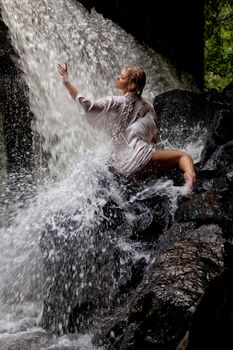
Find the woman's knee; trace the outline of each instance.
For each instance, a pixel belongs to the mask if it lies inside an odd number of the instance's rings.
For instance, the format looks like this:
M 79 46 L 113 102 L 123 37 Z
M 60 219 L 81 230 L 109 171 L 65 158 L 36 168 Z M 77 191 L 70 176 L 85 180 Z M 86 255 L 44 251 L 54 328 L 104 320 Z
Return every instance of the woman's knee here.
M 182 158 L 187 162 L 193 163 L 193 159 L 192 158 L 189 154 L 184 152 L 184 154 L 180 157 Z

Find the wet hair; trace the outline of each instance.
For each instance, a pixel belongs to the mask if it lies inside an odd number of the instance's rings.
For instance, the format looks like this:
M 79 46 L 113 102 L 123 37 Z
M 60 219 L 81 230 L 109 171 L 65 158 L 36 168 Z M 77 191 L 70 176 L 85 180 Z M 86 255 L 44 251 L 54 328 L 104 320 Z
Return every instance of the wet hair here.
M 124 68 L 127 70 L 127 73 L 129 81 L 128 85 L 130 86 L 131 83 L 133 83 L 136 85 L 135 89 L 131 91 L 139 95 L 141 95 L 145 86 L 146 82 L 146 75 L 144 70 L 143 67 L 139 66 L 128 66 Z

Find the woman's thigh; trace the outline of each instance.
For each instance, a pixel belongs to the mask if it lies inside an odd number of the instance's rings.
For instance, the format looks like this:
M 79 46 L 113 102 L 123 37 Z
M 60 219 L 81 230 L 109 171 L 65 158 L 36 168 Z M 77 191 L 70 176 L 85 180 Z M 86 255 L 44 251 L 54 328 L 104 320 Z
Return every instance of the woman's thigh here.
M 154 153 L 151 159 L 146 165 L 140 172 L 140 174 L 151 174 L 155 172 L 163 172 L 178 165 L 180 159 L 185 153 L 181 151 L 171 150 L 161 150 L 157 149 Z
M 173 150 L 159 150 L 159 149 L 155 151 L 151 159 L 151 161 L 157 162 L 161 164 L 161 165 L 166 164 L 167 164 L 168 167 L 177 165 L 179 162 L 180 158 L 186 154 L 185 152 Z

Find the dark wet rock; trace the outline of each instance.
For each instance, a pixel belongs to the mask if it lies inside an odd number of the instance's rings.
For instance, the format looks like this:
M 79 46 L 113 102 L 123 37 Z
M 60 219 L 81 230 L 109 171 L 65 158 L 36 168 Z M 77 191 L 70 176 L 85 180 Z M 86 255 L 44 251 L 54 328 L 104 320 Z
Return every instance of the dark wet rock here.
M 123 189 L 122 197 L 125 201 L 123 209 L 126 216 L 132 228 L 132 239 L 147 241 L 148 243 L 152 243 L 157 240 L 160 234 L 171 225 L 172 217 L 170 209 L 170 200 L 168 195 L 165 193 L 152 192 L 154 191 L 147 188 L 153 188 L 159 177 L 154 175 L 147 178 L 137 177 L 130 180 L 131 181 L 123 179 L 119 176 L 117 178 L 118 183 Z
M 233 293 L 233 277 L 232 270 L 225 270 L 210 282 L 194 313 L 190 323 L 190 326 L 186 335 L 185 341 L 181 342 L 177 348 L 177 350 L 190 350 L 209 349 L 213 350 L 226 349 L 233 349 L 233 337 L 232 332 L 233 324 L 233 320 L 232 316 L 233 312 L 233 301 L 232 297 Z
M 191 141 L 193 131 L 196 129 L 197 125 L 200 125 L 200 128 L 204 128 L 209 127 L 211 120 L 211 115 L 209 112 L 207 100 L 205 94 L 195 93 L 190 91 L 178 90 L 171 90 L 163 93 L 155 97 L 153 103 L 160 127 L 160 132 L 162 139 L 167 139 L 167 138 L 180 145 L 189 136 Z M 179 126 L 179 132 L 177 132 L 177 126 Z
M 203 163 L 207 161 L 212 154 L 216 151 L 218 147 L 227 143 L 233 139 L 233 104 L 232 99 L 225 98 L 223 94 L 214 99 L 209 101 L 209 112 L 211 115 L 212 122 L 210 124 L 205 147 L 203 151 L 202 158 Z
M 208 107 L 206 103 L 206 96 L 203 94 L 190 91 L 180 90 L 172 90 L 163 93 L 159 95 L 154 98 L 154 108 L 156 112 L 159 122 L 162 128 L 167 123 L 176 124 L 183 125 L 187 120 L 191 122 L 196 123 L 202 121 L 207 124 L 209 122 L 208 117 Z
M 211 155 L 204 165 L 201 171 L 207 173 L 212 172 L 212 175 L 214 172 L 214 176 L 217 177 L 226 174 L 226 170 L 231 171 L 233 170 L 233 141 L 229 141 L 229 142 L 217 148 L 215 152 Z
M 197 224 L 213 222 L 214 223 L 218 223 L 222 221 L 223 215 L 223 210 L 221 200 L 222 199 L 217 196 L 216 192 L 210 189 L 208 191 L 194 195 L 189 201 L 186 201 L 180 205 L 176 212 L 175 217 L 178 222 L 188 222 L 193 221 L 197 223 Z
M 31 123 L 33 116 L 29 106 L 28 88 L 24 81 L 23 76 L 18 63 L 18 56 L 11 44 L 8 29 L 2 20 L 0 12 L 0 77 L 0 111 L 3 117 L 4 149 L 6 153 L 7 163 L 7 167 L 9 171 L 16 171 L 24 169 L 31 170 L 33 166 L 33 138 Z
M 16 58 L 17 56 L 11 44 L 9 36 L 8 29 L 5 25 L 2 19 L 1 10 L 0 13 L 0 64 L 0 71 L 1 77 L 5 76 L 9 77 L 18 74 L 18 68 L 15 64 Z
M 223 269 L 223 239 L 221 229 L 216 225 L 203 225 L 196 230 L 191 222 L 183 225 L 175 224 L 159 239 L 156 256 L 149 262 L 142 281 L 125 305 L 111 313 L 111 318 L 107 319 L 95 339 L 96 343 L 105 343 L 109 349 L 155 349 L 173 349 L 177 341 L 185 330 L 186 326 L 199 299 L 203 294 L 208 283 Z
M 233 320 L 232 316 L 233 312 L 233 301 L 232 297 L 233 293 L 233 242 L 232 238 L 225 242 L 225 256 L 224 254 L 225 269 L 210 282 L 207 287 L 204 294 L 200 300 L 194 313 L 189 323 L 185 337 L 181 340 L 177 350 L 197 350 L 202 348 L 209 349 L 233 349 L 233 338 L 232 334 Z
M 232 186 L 233 182 L 233 169 L 231 170 L 226 173 L 226 177 L 229 184 Z
M 175 213 L 175 220 L 178 222 L 194 222 L 197 226 L 206 223 L 216 223 L 222 228 L 225 238 L 230 237 L 233 233 L 233 216 L 232 185 L 230 175 L 231 174 L 226 172 L 225 176 L 215 177 L 211 179 L 207 178 L 200 178 L 199 181 L 200 182 L 195 192 L 191 198 L 182 199 Z
M 126 299 L 128 299 L 130 295 L 132 295 L 136 289 L 143 279 L 146 268 L 148 263 L 147 264 L 147 259 L 145 257 L 141 257 L 137 259 L 136 259 L 131 256 L 128 255 L 130 254 L 125 253 L 125 257 L 121 251 L 121 270 L 122 272 L 118 283 L 117 304 L 117 305 L 124 304 Z
M 233 271 L 233 231 L 232 234 L 230 238 L 225 241 L 224 246 L 225 250 L 224 261 L 225 268 L 229 271 Z
M 233 134 L 233 108 L 225 109 L 218 110 L 215 114 L 213 123 L 212 134 L 216 145 L 221 145 L 231 140 L 232 140 Z
M 169 202 L 169 198 L 165 195 L 163 196 L 155 196 L 150 199 L 144 200 L 143 203 L 138 202 L 134 203 L 131 208 L 131 214 L 133 213 L 134 218 L 132 220 L 132 224 L 134 228 L 133 234 L 132 238 L 137 239 L 143 239 L 143 241 L 152 242 L 156 241 L 162 232 L 166 229 L 171 225 L 171 216 Z

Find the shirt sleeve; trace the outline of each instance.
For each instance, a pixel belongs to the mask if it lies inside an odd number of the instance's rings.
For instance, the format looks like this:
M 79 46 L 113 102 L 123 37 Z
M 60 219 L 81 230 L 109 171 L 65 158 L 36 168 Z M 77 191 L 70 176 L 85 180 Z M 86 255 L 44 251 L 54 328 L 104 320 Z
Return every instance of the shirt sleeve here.
M 78 94 L 76 98 L 76 101 L 78 101 L 84 110 L 85 112 L 86 117 L 88 121 L 91 125 L 100 129 L 106 129 L 110 128 L 110 125 L 112 120 L 111 116 L 114 109 L 115 101 L 113 96 L 109 96 L 95 100 L 92 100 L 82 96 Z

